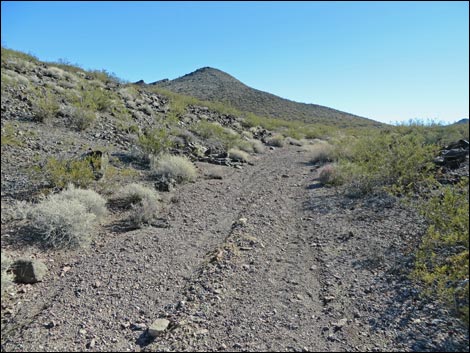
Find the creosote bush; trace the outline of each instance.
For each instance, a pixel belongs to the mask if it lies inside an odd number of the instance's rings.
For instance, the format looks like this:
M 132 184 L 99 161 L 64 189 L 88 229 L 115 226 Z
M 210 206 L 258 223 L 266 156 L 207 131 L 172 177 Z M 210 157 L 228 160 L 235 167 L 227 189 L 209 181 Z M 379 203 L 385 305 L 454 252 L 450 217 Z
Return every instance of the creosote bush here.
M 50 91 L 46 91 L 39 94 L 37 98 L 33 102 L 33 120 L 43 123 L 52 119 L 56 117 L 60 110 L 60 106 L 57 99 L 54 94 L 53 95 Z
M 169 134 L 169 131 L 165 128 L 155 128 L 146 130 L 138 138 L 138 145 L 143 152 L 146 156 L 151 155 L 157 156 L 166 152 L 171 148 L 173 144 Z
M 193 164 L 187 157 L 166 154 L 159 157 L 152 157 L 150 166 L 153 173 L 157 176 L 163 176 L 169 179 L 174 179 L 178 183 L 194 181 L 197 174 L 195 166 Z
M 469 198 L 468 178 L 464 178 L 458 185 L 448 186 L 441 186 L 435 191 L 435 195 L 421 204 L 421 212 L 428 220 L 430 224 L 417 253 L 415 268 L 412 276 L 425 285 L 426 294 L 437 297 L 448 304 L 468 325 L 469 321 L 469 283 L 468 279 L 469 269 Z
M 60 160 L 53 158 L 48 159 L 46 164 L 43 170 L 46 176 L 54 188 L 55 187 L 61 189 L 70 183 L 84 188 L 88 187 L 95 179 L 93 172 L 91 160 L 89 158 L 82 160 Z

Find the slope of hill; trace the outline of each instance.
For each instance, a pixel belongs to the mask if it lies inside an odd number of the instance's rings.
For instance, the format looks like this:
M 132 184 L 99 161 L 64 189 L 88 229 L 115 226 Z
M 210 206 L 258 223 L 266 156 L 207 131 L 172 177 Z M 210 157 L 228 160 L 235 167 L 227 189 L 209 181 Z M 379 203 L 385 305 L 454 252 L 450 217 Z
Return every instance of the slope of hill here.
M 254 113 L 258 115 L 289 120 L 297 120 L 312 123 L 334 124 L 338 126 L 346 125 L 365 126 L 384 125 L 375 121 L 320 105 L 300 103 L 285 99 L 272 94 L 249 87 L 230 75 L 220 70 L 208 67 L 204 67 L 174 80 L 161 80 L 151 84 L 179 93 L 192 96 L 202 100 L 217 101 L 227 103 L 240 110 Z
M 467 124 L 469 123 L 469 119 L 467 118 L 463 118 L 453 124 Z

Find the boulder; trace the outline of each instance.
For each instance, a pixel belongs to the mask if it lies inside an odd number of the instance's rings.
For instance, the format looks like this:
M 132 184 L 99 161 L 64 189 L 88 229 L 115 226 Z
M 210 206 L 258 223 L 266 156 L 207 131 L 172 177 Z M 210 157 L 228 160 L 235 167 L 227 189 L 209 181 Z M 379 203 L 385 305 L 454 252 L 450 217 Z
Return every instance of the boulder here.
M 162 334 L 168 327 L 170 323 L 170 321 L 166 319 L 157 319 L 149 326 L 148 330 L 148 334 L 152 337 L 154 338 Z

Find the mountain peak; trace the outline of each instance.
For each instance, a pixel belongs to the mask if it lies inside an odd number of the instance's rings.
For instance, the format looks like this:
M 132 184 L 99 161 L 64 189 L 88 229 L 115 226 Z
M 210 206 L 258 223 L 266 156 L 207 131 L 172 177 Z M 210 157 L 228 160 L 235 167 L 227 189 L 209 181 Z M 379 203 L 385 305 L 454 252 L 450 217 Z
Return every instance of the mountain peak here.
M 315 122 L 338 125 L 343 123 L 348 126 L 353 120 L 359 125 L 369 126 L 380 124 L 374 121 L 351 114 L 315 104 L 300 103 L 279 97 L 247 86 L 226 72 L 210 67 L 202 67 L 190 73 L 173 80 L 161 82 L 157 85 L 161 87 L 177 93 L 192 96 L 202 100 L 228 103 L 232 106 L 242 111 L 254 113 L 265 117 L 280 118 L 286 120 L 298 120 L 310 123 Z
M 192 72 L 174 80 L 171 82 L 177 82 L 175 81 L 191 78 L 197 78 L 203 80 L 209 81 L 213 81 L 217 80 L 227 82 L 238 83 L 242 83 L 232 76 L 225 72 L 221 70 L 215 68 L 209 67 L 202 67 Z

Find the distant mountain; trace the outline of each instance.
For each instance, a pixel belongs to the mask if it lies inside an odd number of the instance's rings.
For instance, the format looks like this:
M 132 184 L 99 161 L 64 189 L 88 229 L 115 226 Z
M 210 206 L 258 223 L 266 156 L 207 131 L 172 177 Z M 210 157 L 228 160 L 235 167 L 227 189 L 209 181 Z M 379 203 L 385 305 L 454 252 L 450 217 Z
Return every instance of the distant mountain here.
M 469 119 L 468 118 L 464 118 L 460 120 L 452 124 L 467 124 L 469 123 Z
M 204 67 L 174 80 L 161 80 L 151 84 L 178 93 L 195 97 L 202 100 L 215 101 L 226 103 L 242 111 L 254 113 L 261 116 L 279 118 L 287 120 L 298 120 L 306 122 L 314 122 L 332 124 L 339 126 L 383 126 L 383 124 L 369 119 L 320 105 L 300 103 L 279 97 L 275 95 L 252 88 L 244 84 L 232 76 L 220 70 L 208 67 Z

